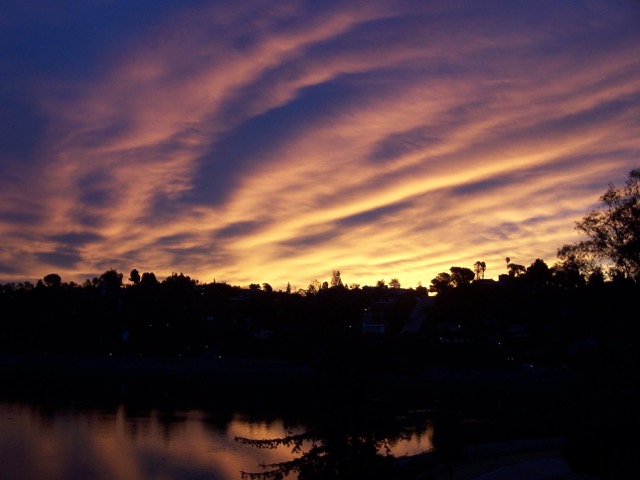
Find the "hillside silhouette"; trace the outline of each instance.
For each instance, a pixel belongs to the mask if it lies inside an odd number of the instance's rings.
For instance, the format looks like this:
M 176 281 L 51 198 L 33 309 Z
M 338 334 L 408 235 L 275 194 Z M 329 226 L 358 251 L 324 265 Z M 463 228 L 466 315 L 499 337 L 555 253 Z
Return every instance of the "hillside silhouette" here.
M 454 266 L 432 279 L 429 287 L 403 288 L 397 278 L 371 286 L 346 285 L 337 269 L 326 282 L 312 281 L 307 289 L 276 291 L 268 284 L 251 284 L 248 289 L 221 283 L 202 283 L 182 273 L 174 273 L 159 282 L 154 273 L 132 269 L 126 282 L 122 273 L 112 269 L 82 284 L 65 283 L 57 273 L 46 274 L 35 286 L 28 282 L 0 285 L 0 351 L 18 353 L 62 353 L 131 356 L 241 357 L 283 359 L 322 368 L 361 369 L 374 364 L 377 370 L 435 364 L 501 365 L 505 364 L 566 365 L 574 363 L 624 367 L 637 364 L 637 350 L 630 317 L 636 306 L 640 273 L 640 170 L 632 170 L 624 186 L 610 186 L 600 199 L 600 206 L 575 224 L 585 239 L 558 249 L 558 262 L 550 267 L 540 258 L 527 267 L 506 259 L 506 273 L 496 281 L 483 278 L 487 263 L 479 259 L 472 267 Z

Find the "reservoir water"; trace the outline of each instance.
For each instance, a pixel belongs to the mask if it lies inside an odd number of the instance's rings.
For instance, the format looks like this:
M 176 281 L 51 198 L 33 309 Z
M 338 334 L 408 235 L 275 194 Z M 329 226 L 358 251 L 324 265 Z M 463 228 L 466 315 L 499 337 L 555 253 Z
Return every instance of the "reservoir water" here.
M 0 405 L 0 469 L 2 480 L 84 480 L 88 479 L 123 480 L 160 480 L 195 479 L 239 480 L 243 471 L 261 471 L 260 465 L 287 461 L 294 457 L 290 448 L 283 446 L 271 449 L 259 449 L 237 441 L 237 437 L 257 439 L 278 438 L 292 433 L 292 429 L 286 427 L 281 419 L 265 421 L 244 418 L 239 412 L 233 415 L 223 426 L 205 412 L 197 410 L 168 413 L 159 411 L 131 413 L 122 404 L 114 411 L 68 409 L 64 411 L 52 411 L 31 405 L 4 403 Z M 431 449 L 428 435 L 414 436 L 394 443 L 393 448 L 398 455 Z
M 180 480 L 184 479 L 241 480 L 243 472 L 258 473 L 268 471 L 262 465 L 285 465 L 312 452 L 320 452 L 319 457 L 283 476 L 294 480 L 301 471 L 322 470 L 325 462 L 338 461 L 362 466 L 392 457 L 401 458 L 432 450 L 433 425 L 425 412 L 397 408 L 386 399 L 354 397 L 291 389 L 277 393 L 262 386 L 239 389 L 191 390 L 154 391 L 143 386 L 125 393 L 108 394 L 92 386 L 90 395 L 78 395 L 78 388 L 66 393 L 67 384 L 57 390 L 51 386 L 29 394 L 0 397 L 0 479 L 7 480 Z M 260 442 L 294 438 L 296 442 L 267 445 Z
M 240 478 L 240 472 L 258 468 L 258 462 L 273 463 L 291 458 L 291 453 L 285 448 L 256 452 L 253 447 L 235 441 L 235 436 L 258 437 L 280 436 L 286 433 L 282 422 L 251 422 L 236 416 L 225 426 L 217 426 L 202 412 L 196 410 L 174 413 L 169 416 L 157 411 L 130 415 L 122 405 L 114 411 L 87 410 L 81 411 L 43 411 L 33 405 L 5 404 L 0 405 L 0 468 L 4 480 L 47 479 L 51 480 L 92 479 L 128 480 L 175 479 L 195 478 L 229 480 Z
M 166 375 L 102 377 L 16 375 L 0 392 L 0 479 L 5 480 L 167 480 L 206 479 L 211 480 L 345 478 L 411 478 L 442 465 L 456 465 L 472 452 L 525 445 L 529 448 L 550 439 L 559 447 L 568 437 L 574 460 L 594 458 L 591 449 L 601 432 L 592 428 L 593 402 L 584 403 L 593 395 L 574 397 L 561 389 L 567 380 L 553 372 L 481 372 L 436 368 L 431 374 L 375 382 L 350 380 L 328 383 L 263 380 L 224 381 L 198 376 L 187 381 L 167 380 Z

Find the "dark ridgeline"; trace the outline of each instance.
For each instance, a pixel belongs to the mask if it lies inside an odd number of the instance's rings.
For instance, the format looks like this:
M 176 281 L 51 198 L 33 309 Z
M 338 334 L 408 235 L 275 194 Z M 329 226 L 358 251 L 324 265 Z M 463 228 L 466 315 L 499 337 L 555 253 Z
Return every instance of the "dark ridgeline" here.
M 0 370 L 5 380 L 25 389 L 55 374 L 76 386 L 79 376 L 117 385 L 125 378 L 152 391 L 159 378 L 176 383 L 182 392 L 214 382 L 231 382 L 257 389 L 270 385 L 306 393 L 316 382 L 335 392 L 358 385 L 380 391 L 425 388 L 480 394 L 491 392 L 521 392 L 532 397 L 545 388 L 557 396 L 565 440 L 565 454 L 575 470 L 602 476 L 624 472 L 637 444 L 640 351 L 635 328 L 640 275 L 640 170 L 633 170 L 623 188 L 610 187 L 601 199 L 601 206 L 576 224 L 587 239 L 559 249 L 559 262 L 550 267 L 540 258 L 527 267 L 507 260 L 506 273 L 497 281 L 483 279 L 487 265 L 479 260 L 472 268 L 454 266 L 434 277 L 429 288 L 404 289 L 397 278 L 371 286 L 346 285 L 336 269 L 328 282 L 313 281 L 305 291 L 276 291 L 268 284 L 255 283 L 247 290 L 223 283 L 202 284 L 180 272 L 158 281 L 153 273 L 132 270 L 125 286 L 122 273 L 112 269 L 83 284 L 66 283 L 54 272 L 33 285 L 28 283 L 0 285 Z M 339 469 L 359 462 L 371 479 L 392 466 L 376 453 L 385 443 L 358 430 L 363 426 L 343 419 L 351 429 L 330 440 L 332 418 L 319 417 L 308 429 L 304 440 L 326 449 L 335 440 L 343 451 L 304 456 L 295 464 L 274 466 L 273 474 L 290 469 L 311 478 L 325 478 L 326 469 Z M 460 452 L 455 439 L 439 431 L 440 452 Z M 302 438 L 279 439 L 293 446 Z M 609 261 L 608 272 L 601 261 Z

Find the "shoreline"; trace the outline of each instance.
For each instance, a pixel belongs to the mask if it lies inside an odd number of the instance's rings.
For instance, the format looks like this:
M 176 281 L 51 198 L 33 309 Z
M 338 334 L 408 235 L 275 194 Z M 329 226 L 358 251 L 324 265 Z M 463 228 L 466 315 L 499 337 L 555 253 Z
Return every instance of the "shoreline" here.
M 0 374 L 5 379 L 26 382 L 30 379 L 54 378 L 87 381 L 117 380 L 150 381 L 161 379 L 165 381 L 194 382 L 201 385 L 221 383 L 256 385 L 264 384 L 283 385 L 329 385 L 342 382 L 355 382 L 375 388 L 404 389 L 504 391 L 516 393 L 541 393 L 568 394 L 575 385 L 576 377 L 569 369 L 562 367 L 536 367 L 524 366 L 502 367 L 485 367 L 429 365 L 407 369 L 399 367 L 391 371 L 364 371 L 354 372 L 347 369 L 334 368 L 327 370 L 316 368 L 307 363 L 276 359 L 207 356 L 203 357 L 143 357 L 106 355 L 42 353 L 0 353 Z

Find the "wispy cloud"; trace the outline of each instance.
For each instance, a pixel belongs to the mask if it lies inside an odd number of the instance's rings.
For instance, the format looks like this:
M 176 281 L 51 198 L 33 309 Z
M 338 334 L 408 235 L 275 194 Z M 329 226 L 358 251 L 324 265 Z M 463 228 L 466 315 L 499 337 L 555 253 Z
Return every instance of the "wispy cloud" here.
M 14 131 L 23 131 L 28 142 L 13 141 L 2 161 L 0 278 L 39 278 L 53 269 L 69 280 L 110 268 L 154 270 L 159 277 L 180 270 L 204 281 L 224 280 L 237 284 L 267 281 L 280 288 L 288 282 L 301 287 L 340 268 L 347 281 L 365 284 L 397 276 L 405 285 L 426 284 L 440 271 L 484 259 L 492 276 L 502 273 L 505 255 L 525 265 L 540 257 L 553 263 L 556 249 L 576 237 L 572 223 L 590 209 L 609 181 L 620 181 L 638 163 L 640 113 L 639 6 L 622 2 L 605 6 L 598 2 L 483 3 L 348 2 L 280 2 L 276 5 L 255 1 L 232 5 L 225 2 L 198 3 L 156 11 L 140 29 L 130 21 L 114 31 L 113 46 L 95 41 L 90 69 L 79 76 L 76 64 L 44 76 L 17 68 L 2 85 L 15 92 L 17 77 L 26 78 L 30 97 Z M 23 104 L 14 100 L 11 112 L 20 112 Z M 32 130 L 25 119 L 38 117 Z

